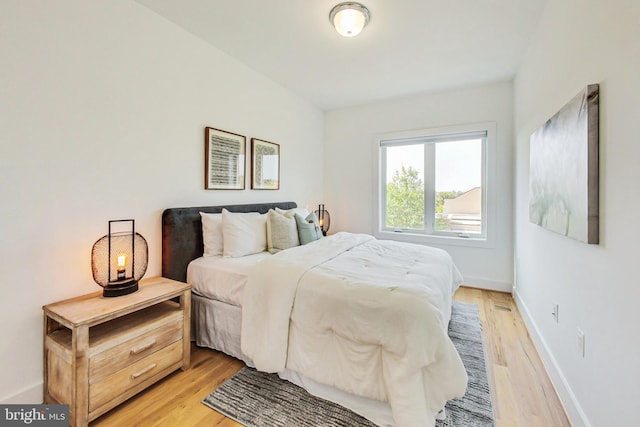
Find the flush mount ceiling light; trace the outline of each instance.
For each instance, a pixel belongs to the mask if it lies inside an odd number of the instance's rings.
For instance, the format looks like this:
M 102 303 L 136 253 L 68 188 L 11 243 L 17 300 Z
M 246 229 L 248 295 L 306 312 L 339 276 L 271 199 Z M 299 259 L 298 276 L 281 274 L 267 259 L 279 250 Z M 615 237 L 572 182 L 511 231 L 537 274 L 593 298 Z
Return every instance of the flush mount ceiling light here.
M 330 21 L 333 25 L 339 34 L 345 37 L 352 37 L 358 35 L 370 20 L 370 12 L 364 5 L 354 2 L 345 2 L 337 5 L 331 10 L 329 17 Z

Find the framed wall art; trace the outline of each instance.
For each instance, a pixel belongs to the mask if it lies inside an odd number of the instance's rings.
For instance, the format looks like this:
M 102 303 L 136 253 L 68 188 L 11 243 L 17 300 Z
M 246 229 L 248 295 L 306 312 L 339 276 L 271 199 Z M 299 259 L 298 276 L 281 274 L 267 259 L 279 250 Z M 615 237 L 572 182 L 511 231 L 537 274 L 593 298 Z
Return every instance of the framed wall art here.
M 599 240 L 598 228 L 599 208 L 599 159 L 599 84 L 591 84 L 584 89 L 563 107 L 541 127 L 530 136 L 530 171 L 529 216 L 531 222 L 549 230 L 589 244 L 597 244 Z
M 224 189 L 241 190 L 245 189 L 245 165 L 246 137 L 241 135 L 209 127 L 205 127 L 205 189 Z
M 256 189 L 279 190 L 280 148 L 278 144 L 255 138 L 251 138 L 252 162 L 252 171 L 251 188 Z

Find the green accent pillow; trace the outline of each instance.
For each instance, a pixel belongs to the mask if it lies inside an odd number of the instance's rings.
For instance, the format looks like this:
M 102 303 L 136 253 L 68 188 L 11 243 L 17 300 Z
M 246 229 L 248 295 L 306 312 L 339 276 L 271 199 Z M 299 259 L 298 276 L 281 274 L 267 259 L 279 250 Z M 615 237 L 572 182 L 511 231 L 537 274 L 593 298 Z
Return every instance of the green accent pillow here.
M 294 216 L 296 221 L 300 243 L 302 245 L 303 245 L 319 239 L 323 237 L 322 231 L 318 223 L 316 215 L 312 212 L 305 218 L 296 212 Z

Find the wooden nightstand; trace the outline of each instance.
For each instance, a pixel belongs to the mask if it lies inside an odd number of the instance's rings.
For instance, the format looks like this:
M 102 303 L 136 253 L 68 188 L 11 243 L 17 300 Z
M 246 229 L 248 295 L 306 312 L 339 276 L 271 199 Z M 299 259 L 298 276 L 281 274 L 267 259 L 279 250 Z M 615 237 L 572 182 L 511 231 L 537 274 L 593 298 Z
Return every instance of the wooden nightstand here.
M 51 304 L 44 306 L 44 403 L 70 404 L 70 426 L 85 426 L 91 421 L 177 369 L 188 369 L 190 361 L 190 285 L 165 278 L 151 278 L 140 281 L 140 290 L 132 294 L 107 299 L 99 292 Z M 170 300 L 179 296 L 179 303 Z

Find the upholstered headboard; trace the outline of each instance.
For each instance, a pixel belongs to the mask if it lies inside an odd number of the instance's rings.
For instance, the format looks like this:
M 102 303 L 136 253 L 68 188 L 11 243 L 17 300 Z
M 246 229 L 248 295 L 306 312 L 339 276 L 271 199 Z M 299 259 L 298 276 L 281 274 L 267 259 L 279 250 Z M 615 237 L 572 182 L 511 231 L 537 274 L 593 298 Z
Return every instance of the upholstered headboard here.
M 186 282 L 186 273 L 188 264 L 194 259 L 202 256 L 204 250 L 200 212 L 211 213 L 221 213 L 223 208 L 231 212 L 253 212 L 266 213 L 270 209 L 277 207 L 284 209 L 289 209 L 297 207 L 296 202 L 278 202 L 270 203 L 198 207 L 183 207 L 166 209 L 162 216 L 162 276 L 179 281 Z

